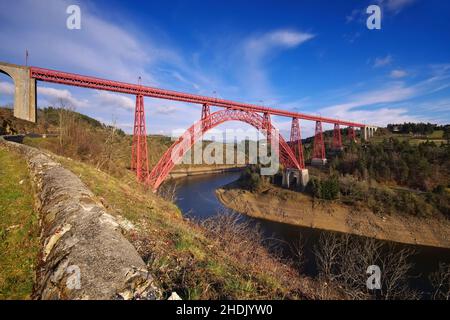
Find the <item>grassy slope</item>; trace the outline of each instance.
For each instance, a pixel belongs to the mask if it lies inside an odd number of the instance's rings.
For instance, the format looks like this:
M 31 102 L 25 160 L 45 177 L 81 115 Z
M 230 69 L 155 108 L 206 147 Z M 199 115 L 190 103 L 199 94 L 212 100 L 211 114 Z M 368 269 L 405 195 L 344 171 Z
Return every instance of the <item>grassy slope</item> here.
M 128 237 L 144 258 L 167 295 L 174 290 L 185 299 L 250 298 L 298 298 L 306 295 L 304 286 L 311 281 L 299 277 L 293 270 L 272 258 L 262 247 L 253 253 L 255 261 L 244 263 L 244 255 L 222 245 L 215 239 L 208 237 L 204 229 L 189 221 L 182 219 L 177 207 L 148 192 L 134 182 L 131 174 L 120 180 L 98 170 L 87 164 L 60 157 L 56 157 L 62 164 L 79 176 L 113 214 L 118 214 L 126 218 L 139 227 L 139 231 L 127 233 Z
M 29 298 L 32 291 L 34 279 L 34 267 L 39 249 L 39 234 L 38 217 L 33 207 L 33 195 L 26 162 L 18 155 L 0 148 L 0 267 L 0 299 L 25 299 Z

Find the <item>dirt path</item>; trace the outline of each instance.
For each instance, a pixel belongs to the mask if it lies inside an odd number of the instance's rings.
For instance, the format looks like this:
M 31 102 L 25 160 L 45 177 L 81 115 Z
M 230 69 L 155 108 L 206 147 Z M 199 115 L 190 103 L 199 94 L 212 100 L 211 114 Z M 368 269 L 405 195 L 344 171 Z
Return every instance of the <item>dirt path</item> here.
M 404 243 L 450 248 L 450 222 L 443 219 L 428 219 L 413 217 L 405 217 L 398 215 L 377 216 L 367 209 L 356 210 L 352 207 L 337 203 L 319 203 L 307 195 L 278 188 L 271 188 L 261 193 L 254 193 L 244 190 L 233 188 L 223 188 L 216 191 L 218 199 L 226 206 L 236 211 L 253 217 L 295 225 L 301 226 L 348 233 L 380 239 Z

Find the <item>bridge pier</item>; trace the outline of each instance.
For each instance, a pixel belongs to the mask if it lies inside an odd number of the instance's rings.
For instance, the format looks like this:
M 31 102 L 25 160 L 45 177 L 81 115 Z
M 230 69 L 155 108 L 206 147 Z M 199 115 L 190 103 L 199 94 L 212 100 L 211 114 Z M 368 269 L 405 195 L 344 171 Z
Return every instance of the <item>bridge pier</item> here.
M 17 118 L 32 122 L 36 122 L 37 109 L 36 96 L 36 80 L 30 77 L 30 67 L 22 66 L 0 62 L 0 73 L 4 73 L 13 79 L 14 85 L 14 116 Z
M 308 169 L 300 169 L 302 170 L 293 169 L 287 168 L 289 169 L 284 169 L 282 175 L 282 186 L 286 188 L 290 188 L 293 179 L 295 179 L 296 183 L 296 187 L 300 187 L 305 188 L 309 181 L 309 173 Z
M 373 137 L 375 132 L 377 131 L 378 127 L 372 126 L 366 126 L 361 129 L 364 130 L 364 138 L 366 141 L 370 138 Z

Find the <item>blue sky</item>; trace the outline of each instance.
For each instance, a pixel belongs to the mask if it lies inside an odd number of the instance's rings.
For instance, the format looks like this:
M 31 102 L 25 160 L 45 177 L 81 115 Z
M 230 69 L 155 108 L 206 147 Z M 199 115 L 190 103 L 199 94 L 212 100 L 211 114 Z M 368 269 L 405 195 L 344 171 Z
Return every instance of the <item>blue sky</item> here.
M 23 64 L 25 48 L 30 52 L 29 64 L 36 66 L 136 83 L 140 75 L 144 84 L 314 114 L 380 125 L 394 122 L 415 121 L 450 123 L 450 2 L 437 0 L 283 1 L 83 1 L 49 0 L 41 1 L 23 0 L 9 1 L 1 0 L 0 8 L 0 61 Z M 39 83 L 39 106 L 58 103 L 61 98 L 77 110 L 107 123 L 115 122 L 130 133 L 133 121 L 134 97 L 93 90 Z M 146 98 L 147 126 L 149 132 L 167 134 L 187 128 L 200 117 L 201 106 Z M 378 4 L 382 9 L 382 30 L 367 30 L 365 9 L 372 4 Z M 82 13 L 81 30 L 67 30 L 65 9 L 71 4 L 79 4 Z M 13 100 L 11 83 L 7 76 L 0 75 L 0 105 Z M 284 134 L 288 135 L 291 119 L 275 117 L 274 121 Z M 313 123 L 302 122 L 305 136 L 312 133 Z M 241 128 L 242 124 L 226 124 L 230 128 Z

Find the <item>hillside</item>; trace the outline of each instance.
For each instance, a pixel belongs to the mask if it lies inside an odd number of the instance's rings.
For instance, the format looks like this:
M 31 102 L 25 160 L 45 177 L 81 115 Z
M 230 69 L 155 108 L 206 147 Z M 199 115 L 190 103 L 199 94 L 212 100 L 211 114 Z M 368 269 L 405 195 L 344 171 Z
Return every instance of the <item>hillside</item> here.
M 27 137 L 24 143 L 48 151 L 55 160 L 77 175 L 95 195 L 108 211 L 129 226 L 126 236 L 139 252 L 166 298 L 174 291 L 184 299 L 277 299 L 287 298 L 292 299 L 317 298 L 319 284 L 314 280 L 298 274 L 296 266 L 283 260 L 277 255 L 269 252 L 263 244 L 263 238 L 257 231 L 237 225 L 233 217 L 226 215 L 201 224 L 184 219 L 175 205 L 152 193 L 136 182 L 134 175 L 128 168 L 131 137 L 111 127 L 104 126 L 94 120 L 71 111 L 62 111 L 50 108 L 41 110 L 41 121 L 35 125 L 18 121 L 10 117 L 6 119 L 13 133 L 27 133 L 48 134 L 59 133 L 59 121 L 63 122 L 62 129 L 66 130 L 62 140 L 57 136 L 37 137 Z M 170 138 L 151 136 L 148 141 L 152 159 L 156 159 L 169 146 Z M 20 297 L 27 297 L 31 292 L 32 277 L 28 276 L 25 290 Z M 23 263 L 19 269 L 21 273 L 32 274 L 35 263 L 22 269 Z M 9 166 L 13 164 L 10 158 L 0 158 L 2 166 Z M 24 241 L 20 237 L 10 241 L 17 247 Z M 26 251 L 22 256 L 29 261 L 35 261 L 36 257 L 29 259 Z M 6 285 L 0 282 L 1 290 L 9 290 Z M 13 297 L 13 293 L 5 291 L 5 297 Z M 7 222 L 2 231 L 8 229 L 11 223 Z M 17 182 L 6 177 L 5 181 Z M 22 169 L 27 168 L 21 161 Z
M 201 224 L 183 218 L 177 207 L 170 202 L 149 192 L 136 182 L 133 174 L 128 167 L 131 148 L 131 137 L 118 130 L 71 111 L 47 108 L 41 111 L 42 121 L 36 125 L 17 122 L 9 118 L 8 126 L 19 132 L 46 133 L 47 137 L 27 137 L 25 143 L 49 151 L 52 157 L 79 177 L 109 211 L 127 226 L 126 236 L 138 251 L 166 297 L 175 291 L 184 299 L 214 299 L 261 298 L 272 299 L 281 298 L 298 299 L 329 298 L 347 298 L 352 295 L 353 289 L 333 289 L 321 278 L 310 278 L 302 275 L 302 260 L 300 250 L 298 258 L 286 260 L 275 251 L 268 249 L 260 232 L 246 224 L 238 223 L 235 216 L 226 213 Z M 298 204 L 306 201 L 305 208 L 311 204 L 313 212 L 323 210 L 329 222 L 330 212 L 338 207 L 349 206 L 354 214 L 359 205 L 369 210 L 355 220 L 347 216 L 346 221 L 357 223 L 365 235 L 364 220 L 371 220 L 370 214 L 383 223 L 392 224 L 400 210 L 404 210 L 403 222 L 418 226 L 424 217 L 445 216 L 441 208 L 434 205 L 440 201 L 443 209 L 448 208 L 448 201 L 439 182 L 431 192 L 410 190 L 399 182 L 392 186 L 387 185 L 383 176 L 375 176 L 383 170 L 374 168 L 374 177 L 361 175 L 356 171 L 344 177 L 339 171 L 339 165 L 360 154 L 370 160 L 373 149 L 385 144 L 385 139 L 361 146 L 349 145 L 343 153 L 332 158 L 330 167 L 312 170 L 313 182 L 305 195 L 289 190 L 267 189 L 263 183 L 262 188 L 249 192 L 251 196 L 259 197 L 256 202 L 269 204 L 264 207 L 264 215 L 272 207 L 276 209 L 277 221 L 282 221 L 298 208 Z M 152 166 L 170 144 L 170 139 L 151 135 L 148 140 Z M 438 146 L 425 143 L 418 155 L 438 166 L 443 164 L 429 150 L 446 150 L 444 144 Z M 262 197 L 280 197 L 286 207 L 284 213 L 278 210 L 281 205 Z M 244 205 L 242 191 L 227 198 Z M 425 210 L 412 220 L 408 220 L 408 215 L 415 212 L 420 204 Z M 437 239 L 442 233 L 434 234 L 432 224 L 430 231 L 423 234 L 432 239 Z M 242 212 L 257 216 L 261 210 L 251 204 L 246 207 L 256 209 L 251 212 Z M 393 154 L 402 156 L 408 146 L 398 150 L 394 148 Z M 2 166 L 11 164 L 11 157 L 2 159 Z M 22 272 L 33 272 L 29 265 Z M 28 295 L 29 285 L 21 296 Z M 361 242 L 361 251 L 367 242 Z M 381 181 L 367 182 L 376 178 Z M 12 242 L 24 241 L 18 238 Z M 367 298 L 367 292 L 360 297 Z M 308 226 L 315 227 L 310 221 Z
M 72 110 L 49 107 L 42 109 L 38 109 L 38 120 L 36 124 L 15 118 L 11 109 L 0 108 L 0 134 L 28 134 L 23 143 L 36 147 L 48 150 L 56 154 L 88 163 L 117 177 L 121 178 L 129 172 L 131 160 L 132 136 L 113 126 L 103 124 L 92 118 Z M 148 135 L 147 140 L 150 170 L 159 160 L 165 151 L 174 143 L 170 137 L 157 135 Z M 175 168 L 183 171 L 193 169 L 208 170 L 210 166 L 191 164 L 180 164 Z M 203 148 L 212 142 L 203 140 Z M 215 165 L 211 167 L 230 167 L 230 165 Z
M 309 167 L 310 181 L 305 190 L 286 190 L 281 188 L 281 178 L 278 174 L 271 184 L 265 177 L 260 177 L 256 168 L 245 171 L 240 180 L 218 191 L 218 197 L 227 207 L 250 216 L 296 225 L 354 234 L 386 240 L 415 244 L 445 247 L 449 248 L 450 228 L 450 144 L 447 143 L 449 126 L 438 126 L 430 124 L 405 124 L 410 133 L 403 133 L 401 124 L 379 129 L 375 137 L 363 143 L 346 143 L 343 151 L 338 153 L 327 150 L 328 165 L 324 167 Z M 326 145 L 330 146 L 331 132 L 326 132 Z M 393 127 L 401 132 L 392 132 Z

